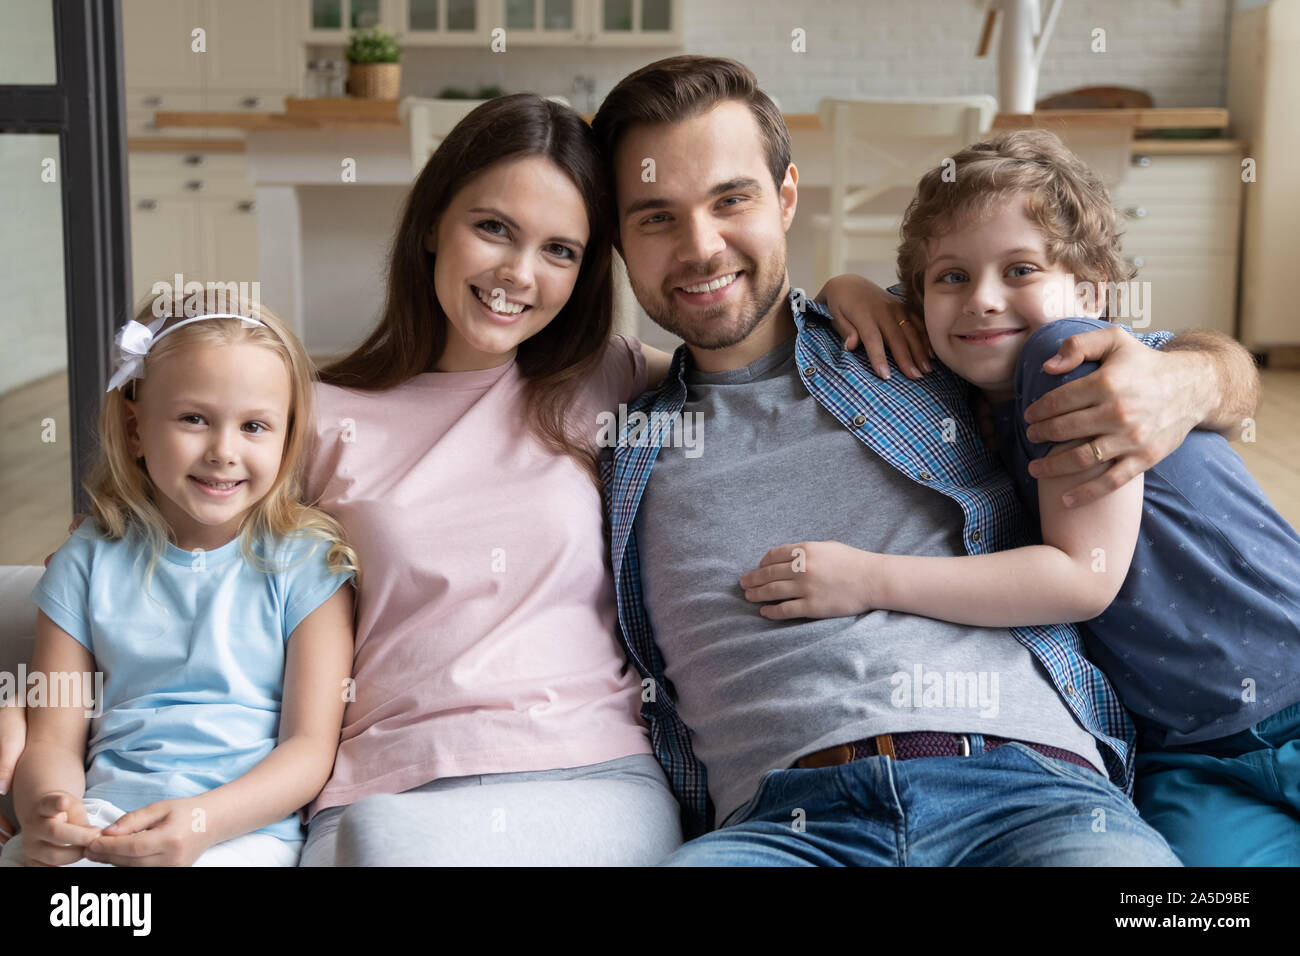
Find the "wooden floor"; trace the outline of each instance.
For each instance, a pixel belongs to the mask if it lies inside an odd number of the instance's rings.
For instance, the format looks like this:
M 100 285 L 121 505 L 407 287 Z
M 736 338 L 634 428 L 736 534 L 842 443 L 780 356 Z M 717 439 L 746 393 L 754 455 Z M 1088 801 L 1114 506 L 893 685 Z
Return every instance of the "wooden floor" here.
M 0 439 L 4 457 L 0 461 L 0 501 L 3 507 L 3 536 L 0 540 L 0 565 L 39 564 L 65 540 L 72 507 L 66 376 L 60 373 L 0 396 Z M 1255 442 L 1234 442 L 1232 447 L 1239 453 L 1278 511 L 1295 527 L 1300 528 L 1300 370 L 1264 370 L 1262 396 L 1256 419 Z M 52 441 L 43 441 L 49 430 L 41 422 L 51 418 L 57 428 Z

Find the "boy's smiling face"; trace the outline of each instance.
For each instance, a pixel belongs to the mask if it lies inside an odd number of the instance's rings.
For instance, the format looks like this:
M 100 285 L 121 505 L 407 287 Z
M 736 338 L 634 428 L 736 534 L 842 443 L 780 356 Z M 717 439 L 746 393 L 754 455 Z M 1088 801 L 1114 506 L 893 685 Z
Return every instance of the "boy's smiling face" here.
M 958 375 L 982 388 L 994 402 L 1014 397 L 1014 379 L 1017 359 L 1029 335 L 1037 328 L 1065 315 L 1086 315 L 1075 293 L 1075 278 L 1065 269 L 1049 260 L 1042 231 L 1025 214 L 1023 195 L 1013 195 L 986 217 L 961 224 L 927 243 L 928 259 L 924 276 L 924 309 L 927 334 L 938 357 Z M 1061 303 L 1072 303 L 1062 314 Z

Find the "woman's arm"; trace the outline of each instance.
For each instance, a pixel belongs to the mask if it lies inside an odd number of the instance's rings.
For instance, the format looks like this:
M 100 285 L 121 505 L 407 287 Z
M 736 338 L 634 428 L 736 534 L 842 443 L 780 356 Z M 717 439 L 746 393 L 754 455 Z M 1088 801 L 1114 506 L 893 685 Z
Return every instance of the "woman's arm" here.
M 740 578 L 749 601 L 783 601 L 760 609 L 764 618 L 852 616 L 873 609 L 895 610 L 969 625 L 1005 627 L 1089 620 L 1109 606 L 1122 585 L 1132 559 L 1141 516 L 1143 483 L 1140 475 L 1114 494 L 1085 506 L 1067 509 L 1059 502 L 1065 478 L 1039 481 L 1043 544 L 987 554 L 956 557 L 898 556 L 860 551 L 836 542 L 815 542 L 772 549 L 758 569 Z M 1056 446 L 1050 454 L 1065 453 L 1070 446 Z M 1097 473 L 1110 465 L 1101 463 L 1092 470 Z
M 129 813 L 107 828 L 87 853 L 92 859 L 123 865 L 185 865 L 194 861 L 205 849 L 279 821 L 313 800 L 328 781 L 336 753 L 345 706 L 345 685 L 351 674 L 353 651 L 353 588 L 345 584 L 301 622 L 290 637 L 287 654 L 280 733 L 277 747 L 253 768 L 233 781 L 192 799 L 162 801 Z M 194 835 L 194 821 L 202 821 L 202 830 Z
M 15 812 L 24 835 L 24 855 L 32 862 L 56 865 L 75 861 L 83 856 L 83 849 L 100 831 L 87 826 L 81 798 L 85 791 L 84 758 L 91 721 L 92 702 L 83 698 L 82 689 L 95 683 L 83 678 L 94 673 L 95 660 L 87 649 L 59 627 L 42 611 L 38 613 L 31 675 L 42 674 L 45 688 L 43 699 L 28 701 L 26 745 L 15 770 L 14 793 Z M 27 694 L 27 686 L 19 689 L 19 694 Z

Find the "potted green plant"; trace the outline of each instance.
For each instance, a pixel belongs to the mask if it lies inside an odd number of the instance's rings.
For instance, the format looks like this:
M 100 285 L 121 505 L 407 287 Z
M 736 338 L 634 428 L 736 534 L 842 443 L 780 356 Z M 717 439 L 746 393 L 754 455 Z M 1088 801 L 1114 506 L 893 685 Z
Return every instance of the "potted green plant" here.
M 348 92 L 353 96 L 361 98 L 398 99 L 400 85 L 400 65 L 401 49 L 394 34 L 377 27 L 355 31 L 345 49 L 345 56 L 349 64 L 348 77 Z

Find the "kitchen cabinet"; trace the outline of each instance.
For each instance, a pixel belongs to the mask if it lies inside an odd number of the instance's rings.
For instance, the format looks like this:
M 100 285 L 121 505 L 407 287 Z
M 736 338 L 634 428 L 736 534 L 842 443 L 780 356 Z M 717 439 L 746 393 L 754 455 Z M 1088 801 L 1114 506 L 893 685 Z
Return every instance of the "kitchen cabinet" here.
M 174 135 L 157 127 L 152 116 L 158 111 L 202 109 L 259 112 L 282 109 L 285 96 L 298 94 L 304 69 L 298 0 L 122 0 L 123 32 L 128 139 Z M 203 52 L 194 51 L 194 30 L 204 30 Z M 231 131 L 225 138 L 240 138 L 243 134 Z
M 129 171 L 132 246 L 133 296 L 137 302 L 149 292 L 154 282 L 171 280 L 179 272 L 189 281 L 252 282 L 258 280 L 258 249 L 253 186 L 246 180 L 244 156 L 200 153 L 159 153 L 133 153 Z
M 1239 144 L 1226 142 L 1218 152 L 1174 153 L 1164 151 L 1179 147 L 1174 142 L 1157 143 L 1146 149 L 1140 141 L 1135 143 L 1129 172 L 1111 194 L 1119 217 L 1124 256 L 1139 270 L 1135 280 L 1150 284 L 1142 305 L 1150 310 L 1141 320 L 1120 316 L 1119 320 L 1142 331 L 1199 329 L 1212 329 L 1236 335 L 1236 299 L 1242 191 Z
M 394 33 L 404 46 L 490 46 L 495 28 L 504 27 L 506 46 L 575 46 L 682 47 L 682 0 L 303 0 L 307 27 L 306 42 L 344 44 L 353 29 L 378 25 Z

